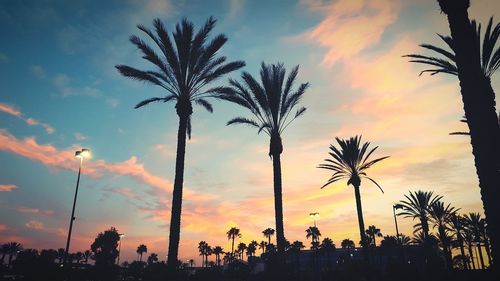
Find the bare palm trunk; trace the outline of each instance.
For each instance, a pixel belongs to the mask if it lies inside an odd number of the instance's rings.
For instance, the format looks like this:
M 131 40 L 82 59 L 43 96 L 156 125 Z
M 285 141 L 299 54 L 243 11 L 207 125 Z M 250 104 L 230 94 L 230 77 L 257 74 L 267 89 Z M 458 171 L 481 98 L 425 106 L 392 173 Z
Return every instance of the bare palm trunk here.
M 180 238 L 180 228 L 181 218 L 182 200 L 183 178 L 184 170 L 186 135 L 187 126 L 189 115 L 179 114 L 179 124 L 177 140 L 177 149 L 175 174 L 172 203 L 172 208 L 170 226 L 169 244 L 168 253 L 167 266 L 172 270 L 176 268 L 178 257 L 178 250 Z M 177 112 L 181 111 L 177 107 Z
M 354 187 L 356 204 L 357 208 L 358 221 L 359 225 L 360 237 L 362 244 L 362 245 L 365 249 L 365 243 L 366 241 L 364 229 L 365 229 L 364 224 L 362 209 L 361 200 L 360 190 L 360 186 L 359 185 L 355 185 Z
M 476 267 L 474 261 L 474 257 L 472 249 L 472 245 L 470 243 L 468 244 L 468 248 L 470 259 L 470 261 L 472 265 L 472 269 L 474 269 L 475 271 Z
M 457 238 L 459 245 L 461 253 L 462 259 L 463 264 L 466 269 L 470 269 L 470 267 L 466 260 L 465 255 L 465 251 L 463 241 L 462 235 L 461 237 L 460 233 L 457 233 Z M 451 251 L 450 252 L 451 254 Z
M 481 267 L 483 269 L 485 269 L 484 258 L 483 259 L 483 254 L 482 250 L 481 245 L 480 243 L 477 244 L 477 248 L 479 252 L 479 254 L 478 255 L 480 259 Z
M 485 242 L 485 248 L 487 255 L 489 263 L 490 267 L 492 262 L 490 248 L 489 243 L 486 239 Z
M 276 234 L 278 254 L 282 257 L 284 253 L 284 240 L 285 242 L 284 235 L 283 217 L 282 194 L 282 187 L 281 168 L 280 153 L 274 153 L 272 159 L 273 157 L 273 163 L 274 185 L 274 198 L 275 208 L 276 230 Z
M 472 149 L 486 218 L 488 223 L 487 231 L 491 241 L 491 252 L 494 261 L 496 253 L 500 253 L 500 241 L 496 240 L 500 238 L 500 211 L 496 206 L 496 201 L 500 196 L 500 149 L 500 130 L 496 111 L 495 94 L 492 88 L 489 78 L 485 77 L 481 69 L 479 51 L 473 29 L 470 24 L 467 10 L 469 6 L 469 0 L 438 0 L 442 10 L 447 14 L 450 29 L 453 40 L 463 103 L 466 117 L 470 132 Z

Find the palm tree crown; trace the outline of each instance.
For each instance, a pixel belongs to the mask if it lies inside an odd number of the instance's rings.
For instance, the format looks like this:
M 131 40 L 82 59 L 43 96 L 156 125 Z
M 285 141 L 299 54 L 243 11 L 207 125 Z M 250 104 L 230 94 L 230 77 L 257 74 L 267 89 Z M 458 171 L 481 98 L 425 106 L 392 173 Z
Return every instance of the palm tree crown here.
M 312 226 L 307 229 L 306 230 L 306 237 L 307 239 L 311 238 L 313 242 L 315 242 L 319 241 L 319 236 L 320 238 L 321 234 L 318 228 L 314 226 Z
M 422 234 L 425 239 L 429 236 L 429 227 L 428 223 L 430 206 L 434 204 L 437 201 L 441 200 L 442 196 L 437 195 L 433 196 L 433 192 L 425 192 L 420 190 L 416 192 L 410 191 L 409 195 L 405 195 L 406 200 L 403 200 L 399 202 L 403 209 L 398 215 L 415 219 L 419 219 L 421 223 L 417 223 L 414 227 L 414 234 L 422 229 Z
M 268 244 L 272 243 L 271 242 L 271 237 L 275 234 L 275 230 L 271 228 L 268 228 L 266 229 L 262 232 L 265 237 L 268 238 Z

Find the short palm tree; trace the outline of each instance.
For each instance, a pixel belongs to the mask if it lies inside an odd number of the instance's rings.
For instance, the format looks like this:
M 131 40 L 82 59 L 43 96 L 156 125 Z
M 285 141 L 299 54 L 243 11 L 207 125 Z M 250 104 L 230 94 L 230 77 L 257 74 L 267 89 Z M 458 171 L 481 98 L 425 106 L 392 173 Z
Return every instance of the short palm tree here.
M 151 265 L 158 262 L 159 258 L 158 260 L 158 255 L 155 253 L 151 253 L 149 257 L 147 259 L 147 264 L 150 265 Z
M 238 253 L 241 260 L 243 260 L 243 255 L 246 249 L 247 249 L 247 245 L 245 243 L 241 242 L 240 242 L 237 247 L 237 253 Z
M 411 245 L 412 242 L 410 237 L 406 235 L 402 234 L 400 234 L 400 238 L 399 239 L 402 246 L 407 246 Z
M 455 215 L 458 210 L 449 204 L 445 206 L 442 201 L 436 201 L 430 207 L 429 213 L 433 227 L 438 229 L 437 236 L 444 253 L 447 264 L 448 270 L 453 268 L 451 247 L 452 235 L 451 233 L 452 229 L 451 222 L 453 215 Z
M 311 238 L 312 242 L 318 242 L 320 237 L 321 237 L 321 234 L 318 228 L 314 226 L 310 226 L 307 230 L 306 228 L 306 237 L 307 239 Z
M 272 243 L 271 242 L 271 237 L 275 234 L 275 230 L 271 228 L 268 228 L 266 229 L 262 232 L 265 238 L 266 237 L 268 240 L 268 244 Z
M 469 20 L 468 10 L 471 0 L 437 0 L 442 12 L 447 15 L 451 36 L 447 43 L 451 47 L 452 52 L 437 48 L 431 49 L 445 56 L 445 59 L 437 58 L 422 57 L 419 62 L 432 65 L 437 67 L 438 72 L 457 74 L 459 79 L 464 111 L 467 121 L 471 138 L 472 151 L 474 158 L 483 203 L 488 222 L 488 231 L 491 239 L 492 253 L 500 253 L 500 241 L 496 241 L 500 235 L 500 212 L 497 206 L 497 200 L 500 196 L 500 172 L 500 129 L 496 108 L 495 95 L 489 76 L 500 67 L 500 48 L 494 49 L 500 35 L 500 27 L 498 23 L 492 30 L 492 19 L 488 24 L 481 48 L 480 31 L 480 26 Z M 455 71 L 449 72 L 453 67 Z
M 366 178 L 372 182 L 383 192 L 383 191 L 379 184 L 367 175 L 365 171 L 373 165 L 389 157 L 389 156 L 379 158 L 371 160 L 368 159 L 379 146 L 369 149 L 370 142 L 367 142 L 360 146 L 361 142 L 361 136 L 356 136 L 346 140 L 335 137 L 340 149 L 331 144 L 329 154 L 332 158 L 323 160 L 327 163 L 319 164 L 318 168 L 334 171 L 329 180 L 320 188 L 323 188 L 335 182 L 343 179 L 347 179 L 347 185 L 352 184 L 354 188 L 356 202 L 360 236 L 361 241 L 366 241 L 360 191 L 361 179 Z
M 213 253 L 216 257 L 216 262 L 217 266 L 220 266 L 221 262 L 221 260 L 220 255 L 224 253 L 223 248 L 220 246 L 215 246 L 213 249 Z
M 232 227 L 226 234 L 228 239 L 233 241 L 232 242 L 231 255 L 234 256 L 234 244 L 235 238 L 237 238 L 241 237 L 240 231 L 241 230 L 235 227 Z
M 482 219 L 480 214 L 478 213 L 470 213 L 467 215 L 465 215 L 465 221 L 468 227 L 471 231 L 473 235 L 473 243 L 474 241 L 479 252 L 479 257 L 481 265 L 481 268 L 484 269 L 485 267 L 484 259 L 482 251 L 481 242 L 482 242 L 481 235 L 483 223 L 483 219 Z
M 274 200 L 275 206 L 276 234 L 278 252 L 281 257 L 284 252 L 284 245 L 285 239 L 284 235 L 283 214 L 281 164 L 280 156 L 283 150 L 282 135 L 284 131 L 292 122 L 306 111 L 306 107 L 300 107 L 295 113 L 291 113 L 299 104 L 302 97 L 310 83 L 302 83 L 296 90 L 292 90 L 298 71 L 298 66 L 293 68 L 285 82 L 285 69 L 282 63 L 268 65 L 262 62 L 260 72 L 261 84 L 251 75 L 244 71 L 241 76 L 243 82 L 239 82 L 234 80 L 229 81 L 231 87 L 227 87 L 220 91 L 222 99 L 235 103 L 249 110 L 254 118 L 237 117 L 229 121 L 226 125 L 237 124 L 242 124 L 251 126 L 258 129 L 258 133 L 264 132 L 270 137 L 269 154 L 273 161 Z
M 179 123 L 177 141 L 177 148 L 170 228 L 168 258 L 167 263 L 170 268 L 174 268 L 177 264 L 181 217 L 186 135 L 191 135 L 191 115 L 193 111 L 192 103 L 196 103 L 210 112 L 214 111 L 211 105 L 206 99 L 218 94 L 212 89 L 207 89 L 208 85 L 227 74 L 244 66 L 243 61 L 226 62 L 226 57 L 217 55 L 219 51 L 228 39 L 222 34 L 217 36 L 207 44 L 208 35 L 215 26 L 216 20 L 210 17 L 202 28 L 195 35 L 193 24 L 185 18 L 177 25 L 171 39 L 166 28 L 160 19 L 154 19 L 155 33 L 143 25 L 138 25 L 139 29 L 145 33 L 155 44 L 162 53 L 159 54 L 143 40 L 135 35 L 130 37 L 130 41 L 141 50 L 144 59 L 153 64 L 156 69 L 143 71 L 126 65 L 117 65 L 116 67 L 123 76 L 136 80 L 159 86 L 166 92 L 165 96 L 149 98 L 138 103 L 134 108 L 139 108 L 154 102 L 164 102 L 175 101 L 176 112 L 179 117 Z
M 143 244 L 142 244 L 138 246 L 136 251 L 140 257 L 140 261 L 142 261 L 142 257 L 144 253 L 147 253 L 147 246 Z
M 257 241 L 253 240 L 248 244 L 246 251 L 248 257 L 250 257 L 254 256 L 257 249 L 258 244 Z
M 418 219 L 420 222 L 414 225 L 414 233 L 421 231 L 423 236 L 423 241 L 426 241 L 429 236 L 429 214 L 430 206 L 434 204 L 435 202 L 440 200 L 443 196 L 434 195 L 433 197 L 433 192 L 425 192 L 420 190 L 416 192 L 409 191 L 409 195 L 405 195 L 406 200 L 399 201 L 399 203 L 404 211 L 398 213 L 398 216 L 404 216 L 402 217 L 412 218 L 413 220 Z
M 261 241 L 259 244 L 259 249 L 263 250 L 262 251 L 262 253 L 264 253 L 268 244 L 266 241 Z
M 383 237 L 383 235 L 381 232 L 381 230 L 374 225 L 370 225 L 366 231 L 366 233 L 370 238 L 371 236 L 372 243 L 373 241 L 373 246 L 376 246 L 376 237 Z
M 17 253 L 23 249 L 21 245 L 22 244 L 20 244 L 16 242 L 10 242 L 6 244 L 7 254 L 9 254 L 8 265 L 9 268 L 11 265 L 12 260 L 17 254 Z
M 468 269 L 468 264 L 466 258 L 464 246 L 464 238 L 463 240 L 465 223 L 464 218 L 459 215 L 455 213 L 451 215 L 449 223 L 450 223 L 451 229 L 455 238 L 454 242 L 455 241 L 454 245 L 459 247 L 461 253 L 460 257 L 462 258 L 462 262 L 465 268 Z

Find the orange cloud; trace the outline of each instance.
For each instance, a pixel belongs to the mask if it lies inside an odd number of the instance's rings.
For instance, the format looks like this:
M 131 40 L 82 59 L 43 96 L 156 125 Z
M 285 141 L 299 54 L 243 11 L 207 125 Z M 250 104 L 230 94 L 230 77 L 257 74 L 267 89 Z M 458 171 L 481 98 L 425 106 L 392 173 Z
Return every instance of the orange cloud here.
M 12 184 L 0 184 L 0 192 L 9 192 L 13 190 L 19 188 L 16 185 Z
M 30 220 L 24 225 L 28 228 L 38 230 L 43 230 L 44 228 L 44 226 L 42 222 L 33 220 Z

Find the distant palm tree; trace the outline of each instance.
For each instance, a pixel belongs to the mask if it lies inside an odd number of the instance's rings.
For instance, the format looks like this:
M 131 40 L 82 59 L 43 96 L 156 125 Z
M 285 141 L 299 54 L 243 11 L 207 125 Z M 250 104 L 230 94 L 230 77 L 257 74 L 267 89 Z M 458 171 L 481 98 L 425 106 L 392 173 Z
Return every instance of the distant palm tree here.
M 194 259 L 190 259 L 188 262 L 190 267 L 193 267 L 195 264 L 195 260 Z
M 7 254 L 9 254 L 8 265 L 9 268 L 11 266 L 12 258 L 16 256 L 20 250 L 21 251 L 23 249 L 21 245 L 22 244 L 20 244 L 16 242 L 10 242 L 5 245 L 7 245 L 6 250 L 7 248 Z
M 425 235 L 425 233 L 421 230 L 414 232 L 414 236 L 412 239 L 412 244 L 423 246 L 427 246 L 431 247 L 437 245 L 438 243 L 438 238 L 436 238 L 433 234 L 429 234 Z
M 321 245 L 320 246 L 321 251 L 325 253 L 327 256 L 327 265 L 330 266 L 331 266 L 331 260 L 330 253 L 334 251 L 335 251 L 336 247 L 334 243 L 333 244 L 333 240 L 327 237 L 325 237 L 322 241 Z
M 151 253 L 149 257 L 147 259 L 147 264 L 150 265 L 151 265 L 158 262 L 159 258 L 158 260 L 158 255 L 155 253 Z
M 259 244 L 259 249 L 263 250 L 262 251 L 262 255 L 265 251 L 266 249 L 266 247 L 268 244 L 267 242 L 263 241 L 262 240 Z
M 297 240 L 292 243 L 291 244 L 289 250 L 290 253 L 295 254 L 296 258 L 296 264 L 298 268 L 299 262 L 300 251 L 305 247 L 302 242 Z
M 354 241 L 353 241 L 349 239 L 343 239 L 341 243 L 341 247 L 344 249 L 353 249 L 355 248 L 355 244 Z
M 247 255 L 247 257 L 252 257 L 255 253 L 257 249 L 258 244 L 257 241 L 253 240 L 248 244 L 246 251 Z
M 208 245 L 208 243 L 204 241 L 200 241 L 198 247 L 199 252 L 202 257 L 202 266 L 204 265 L 206 268 L 208 264 L 208 256 L 212 254 L 213 252 L 212 248 Z
M 500 252 L 500 241 L 496 241 L 500 235 L 500 211 L 497 207 L 497 200 L 500 196 L 500 172 L 500 128 L 495 107 L 495 95 L 489 76 L 500 67 L 500 49 L 493 51 L 499 36 L 500 25 L 496 25 L 492 32 L 492 19 L 488 25 L 481 49 L 480 27 L 469 19 L 468 11 L 470 0 L 437 0 L 442 12 L 447 15 L 451 36 L 448 45 L 450 45 L 453 52 L 444 53 L 438 50 L 434 50 L 447 57 L 443 61 L 451 60 L 456 68 L 456 73 L 459 78 L 464 111 L 467 119 L 471 138 L 472 151 L 479 180 L 481 195 L 488 222 L 488 231 L 490 235 L 493 254 Z M 428 58 L 422 58 L 422 63 L 434 62 L 438 69 L 444 68 L 434 60 L 427 62 Z
M 138 108 L 153 102 L 163 102 L 176 101 L 176 112 L 179 117 L 179 126 L 178 130 L 176 163 L 172 202 L 168 257 L 167 263 L 170 268 L 175 268 L 178 258 L 178 249 L 180 237 L 180 230 L 185 151 L 186 141 L 186 135 L 191 135 L 191 115 L 193 111 L 192 104 L 193 102 L 212 112 L 212 105 L 205 99 L 218 95 L 214 89 L 205 89 L 209 84 L 229 73 L 244 66 L 244 62 L 240 61 L 226 63 L 226 57 L 218 56 L 218 52 L 228 39 L 222 34 L 215 37 L 210 43 L 206 42 L 209 34 L 214 27 L 216 22 L 214 18 L 210 17 L 202 28 L 195 35 L 193 24 L 186 19 L 176 25 L 176 29 L 173 33 L 173 44 L 168 32 L 160 19 L 155 19 L 153 23 L 156 34 L 141 24 L 137 27 L 151 38 L 161 51 L 161 55 L 157 54 L 149 45 L 137 36 L 131 36 L 130 41 L 142 51 L 144 59 L 152 63 L 157 70 L 145 71 L 124 65 L 116 65 L 117 70 L 125 77 L 159 86 L 165 90 L 166 95 L 162 97 L 155 97 L 143 100 L 134 107 Z
M 470 262 L 472 266 L 472 269 L 474 270 L 476 269 L 476 265 L 474 261 L 475 257 L 474 259 L 473 247 L 474 235 L 473 231 L 470 229 L 464 217 L 464 221 L 467 226 L 464 228 L 463 237 L 466 244 L 470 259 Z M 470 265 L 469 268 L 471 268 Z
M 291 114 L 292 110 L 299 104 L 300 100 L 308 87 L 310 83 L 304 83 L 299 86 L 297 90 L 293 91 L 292 88 L 298 72 L 298 66 L 294 67 L 285 82 L 285 69 L 282 63 L 277 64 L 267 65 L 262 61 L 260 75 L 262 85 L 253 77 L 249 73 L 245 72 L 241 75 L 243 83 L 238 82 L 234 80 L 230 80 L 231 87 L 225 88 L 221 91 L 222 95 L 221 98 L 237 104 L 249 110 L 252 114 L 254 119 L 242 117 L 237 117 L 229 121 L 226 125 L 237 124 L 244 124 L 257 128 L 259 133 L 263 131 L 270 137 L 269 154 L 273 161 L 274 200 L 275 206 L 276 233 L 278 252 L 282 258 L 284 251 L 284 241 L 285 243 L 283 220 L 282 191 L 281 163 L 280 156 L 283 150 L 282 137 L 282 133 L 290 124 L 294 120 L 300 116 L 306 111 L 306 107 L 300 107 L 296 112 Z
M 91 251 L 89 250 L 85 250 L 83 254 L 84 254 L 85 265 L 86 264 L 88 264 L 88 260 L 91 256 Z
M 400 234 L 400 242 L 402 246 L 407 246 L 411 245 L 412 242 L 410 237 L 403 234 Z
M 375 226 L 376 225 L 370 225 L 366 231 L 366 234 L 370 237 L 373 243 L 373 246 L 376 246 L 376 237 L 383 237 L 383 235 L 380 230 L 380 229 Z
M 343 179 L 347 179 L 347 185 L 352 184 L 354 188 L 356 202 L 360 236 L 361 241 L 366 241 L 360 191 L 361 178 L 366 178 L 372 182 L 383 192 L 383 190 L 378 183 L 366 175 L 366 170 L 373 165 L 389 157 L 389 156 L 379 158 L 372 160 L 368 160 L 371 155 L 379 146 L 375 147 L 369 150 L 369 142 L 364 143 L 360 148 L 361 140 L 361 136 L 356 136 L 346 140 L 335 137 L 340 149 L 331 144 L 330 147 L 331 152 L 329 154 L 332 158 L 323 160 L 327 162 L 317 167 L 333 171 L 331 178 L 320 188 L 323 188 L 335 182 Z
M 272 243 L 271 242 L 271 237 L 275 234 L 275 230 L 271 228 L 268 228 L 266 229 L 262 232 L 264 236 L 264 237 L 268 238 L 268 244 Z
M 435 201 L 430 207 L 429 212 L 433 226 L 433 227 L 438 229 L 437 237 L 441 245 L 444 254 L 448 269 L 451 270 L 453 266 L 451 247 L 451 242 L 452 238 L 450 233 L 452 230 L 451 225 L 451 221 L 452 217 L 458 210 L 448 204 L 446 207 L 442 201 Z
M 8 252 L 8 245 L 6 244 L 2 244 L 0 247 L 0 252 L 2 256 L 1 257 L 1 265 L 3 265 L 5 257 Z
M 460 249 L 461 254 L 460 256 L 462 259 L 462 264 L 464 265 L 465 269 L 469 269 L 468 263 L 467 263 L 465 251 L 464 246 L 464 238 L 463 240 L 465 223 L 464 218 L 459 215 L 455 213 L 451 215 L 450 220 L 450 225 L 453 232 L 455 236 L 456 246 L 457 244 Z
M 411 218 L 414 220 L 418 219 L 420 222 L 414 225 L 414 234 L 422 229 L 423 241 L 426 241 L 429 234 L 429 214 L 430 206 L 434 204 L 435 202 L 440 200 L 443 196 L 434 195 L 433 197 L 433 192 L 425 192 L 420 190 L 416 192 L 409 191 L 409 195 L 405 195 L 406 200 L 403 200 L 398 203 L 403 207 L 403 211 L 397 214 L 404 217 Z
M 223 248 L 220 246 L 215 246 L 213 249 L 213 253 L 216 257 L 216 262 L 217 266 L 220 266 L 221 262 L 220 255 L 224 253 Z
M 247 245 L 245 243 L 241 242 L 240 242 L 237 247 L 237 253 L 238 253 L 241 260 L 243 260 L 243 256 L 244 252 L 247 248 Z
M 480 238 L 480 239 L 484 244 L 486 252 L 488 257 L 489 262 L 490 266 L 492 263 L 491 250 L 490 248 L 489 237 L 487 233 L 486 225 L 486 221 L 483 219 L 482 219 L 479 224 L 478 227 Z
M 143 253 L 147 253 L 147 246 L 143 244 L 142 244 L 138 246 L 136 251 L 140 257 L 140 261 L 142 262 L 142 259 Z
M 306 237 L 307 239 L 311 238 L 312 240 L 312 242 L 318 242 L 320 237 L 321 237 L 321 234 L 318 228 L 314 226 L 310 226 L 309 228 L 305 230 L 306 232 Z
M 226 233 L 228 240 L 232 240 L 232 243 L 231 254 L 234 258 L 234 242 L 235 238 L 240 238 L 241 236 L 240 231 L 241 230 L 235 227 L 233 227 Z
M 470 214 L 464 216 L 465 220 L 466 223 L 468 227 L 472 232 L 473 236 L 473 240 L 476 244 L 476 246 L 479 252 L 479 257 L 481 265 L 481 268 L 484 270 L 485 266 L 481 245 L 481 235 L 482 219 L 480 214 L 478 213 L 468 213 Z

